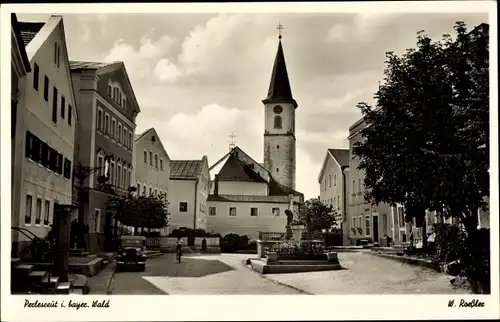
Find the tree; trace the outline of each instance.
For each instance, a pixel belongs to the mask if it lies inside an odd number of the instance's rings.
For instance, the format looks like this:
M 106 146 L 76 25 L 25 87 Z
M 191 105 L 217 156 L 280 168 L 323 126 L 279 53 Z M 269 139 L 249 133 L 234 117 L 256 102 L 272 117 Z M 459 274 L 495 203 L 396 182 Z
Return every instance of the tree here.
M 482 24 L 468 34 L 464 23 L 458 22 L 455 27 L 456 40 L 445 34 L 442 41 L 434 42 L 422 32 L 417 33 L 417 49 L 409 49 L 400 57 L 391 52 L 387 56 L 384 83 L 375 94 L 376 104 L 374 108 L 365 103 L 358 103 L 367 126 L 360 132 L 363 139 L 355 144 L 353 153 L 360 158 L 359 169 L 364 170 L 365 199 L 373 203 L 403 204 L 406 210 L 406 220 L 416 219 L 418 228 L 424 226 L 425 210 L 436 211 L 447 217 L 454 216 L 465 226 L 470 250 L 478 249 L 477 224 L 477 212 L 479 208 L 486 209 L 485 199 L 489 194 L 489 48 L 488 25 Z M 482 273 L 490 270 L 481 267 L 480 250 L 469 252 L 470 256 L 463 259 L 469 267 L 469 278 L 489 283 L 489 277 Z M 426 235 L 424 227 L 424 248 L 426 243 Z
M 300 211 L 298 217 L 298 221 L 304 223 L 308 232 L 311 233 L 319 231 L 323 229 L 329 229 L 337 225 L 337 220 L 339 219 L 339 215 L 332 206 L 328 206 L 323 203 L 317 198 L 313 198 L 306 201 Z
M 115 218 L 123 224 L 123 225 L 135 227 L 160 229 L 166 227 L 169 222 L 169 215 L 168 208 L 169 202 L 162 197 L 154 196 L 143 197 L 145 196 L 135 197 L 130 196 L 127 198 L 120 198 L 116 197 L 110 200 L 108 204 L 109 209 L 115 214 Z

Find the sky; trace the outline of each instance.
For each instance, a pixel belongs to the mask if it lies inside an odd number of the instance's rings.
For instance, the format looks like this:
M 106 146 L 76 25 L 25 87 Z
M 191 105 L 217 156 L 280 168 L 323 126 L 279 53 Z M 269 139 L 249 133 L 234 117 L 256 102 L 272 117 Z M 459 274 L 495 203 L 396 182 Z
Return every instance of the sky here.
M 417 32 L 423 30 L 433 39 L 439 40 L 444 33 L 452 34 L 455 21 L 464 21 L 470 28 L 488 20 L 487 14 L 469 13 L 359 13 L 221 14 L 170 13 L 164 14 L 63 14 L 69 59 L 101 62 L 124 61 L 130 79 L 141 109 L 137 119 L 136 135 L 154 126 L 171 159 L 200 159 L 206 154 L 211 166 L 229 151 L 229 135 L 234 132 L 236 144 L 258 162 L 263 162 L 264 106 L 261 102 L 266 96 L 278 43 L 276 26 L 279 21 L 284 26 L 282 42 L 292 91 L 298 105 L 296 112 L 296 136 L 297 140 L 296 189 L 309 198 L 319 196 L 320 186 L 317 179 L 328 148 L 348 148 L 348 128 L 362 116 L 356 106 L 358 102 L 374 103 L 373 95 L 383 77 L 385 53 L 391 51 L 401 54 L 408 48 L 415 46 Z M 50 15 L 18 14 L 19 21 L 46 21 Z

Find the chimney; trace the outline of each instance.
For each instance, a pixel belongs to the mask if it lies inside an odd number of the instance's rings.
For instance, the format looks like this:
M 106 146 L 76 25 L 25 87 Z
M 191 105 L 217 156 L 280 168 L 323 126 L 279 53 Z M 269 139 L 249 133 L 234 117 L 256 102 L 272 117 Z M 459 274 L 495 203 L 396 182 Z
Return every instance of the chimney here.
M 218 194 L 219 177 L 219 176 L 220 175 L 216 174 L 214 180 L 214 195 L 217 196 Z

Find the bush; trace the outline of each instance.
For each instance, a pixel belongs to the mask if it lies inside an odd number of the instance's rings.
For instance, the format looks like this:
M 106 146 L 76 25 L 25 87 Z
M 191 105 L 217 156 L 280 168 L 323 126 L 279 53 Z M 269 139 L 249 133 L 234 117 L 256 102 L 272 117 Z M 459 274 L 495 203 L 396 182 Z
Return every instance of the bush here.
M 325 250 L 323 245 L 319 243 L 299 243 L 292 241 L 287 241 L 283 243 L 275 244 L 271 247 L 271 251 L 277 253 L 279 259 L 311 259 L 309 260 L 318 259 L 325 259 Z
M 226 235 L 220 240 L 221 251 L 226 252 L 235 252 L 240 249 L 241 243 L 241 238 L 238 234 L 231 233 Z
M 455 261 L 460 259 L 463 255 L 462 253 L 465 249 L 465 240 L 466 236 L 457 225 L 453 225 L 441 223 L 434 225 L 435 239 L 435 252 L 434 261 L 438 263 L 447 263 Z

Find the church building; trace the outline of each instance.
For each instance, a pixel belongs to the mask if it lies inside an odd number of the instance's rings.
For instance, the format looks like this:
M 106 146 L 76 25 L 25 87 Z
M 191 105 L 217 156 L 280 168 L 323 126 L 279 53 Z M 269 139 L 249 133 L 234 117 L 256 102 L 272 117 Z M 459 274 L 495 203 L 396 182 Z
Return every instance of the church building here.
M 265 109 L 264 154 L 264 163 L 257 162 L 239 147 L 234 147 L 224 156 L 210 167 L 211 185 L 211 190 L 207 200 L 208 211 L 207 226 L 207 231 L 219 232 L 222 236 L 231 233 L 235 233 L 239 235 L 246 235 L 250 238 L 258 238 L 260 232 L 268 232 L 285 233 L 287 221 L 286 210 L 292 211 L 295 219 L 300 206 L 304 201 L 303 194 L 295 190 L 296 180 L 296 148 L 295 125 L 295 111 L 298 106 L 293 98 L 285 62 L 284 54 L 280 34 L 277 54 L 274 62 L 268 94 L 266 98 L 262 101 Z

